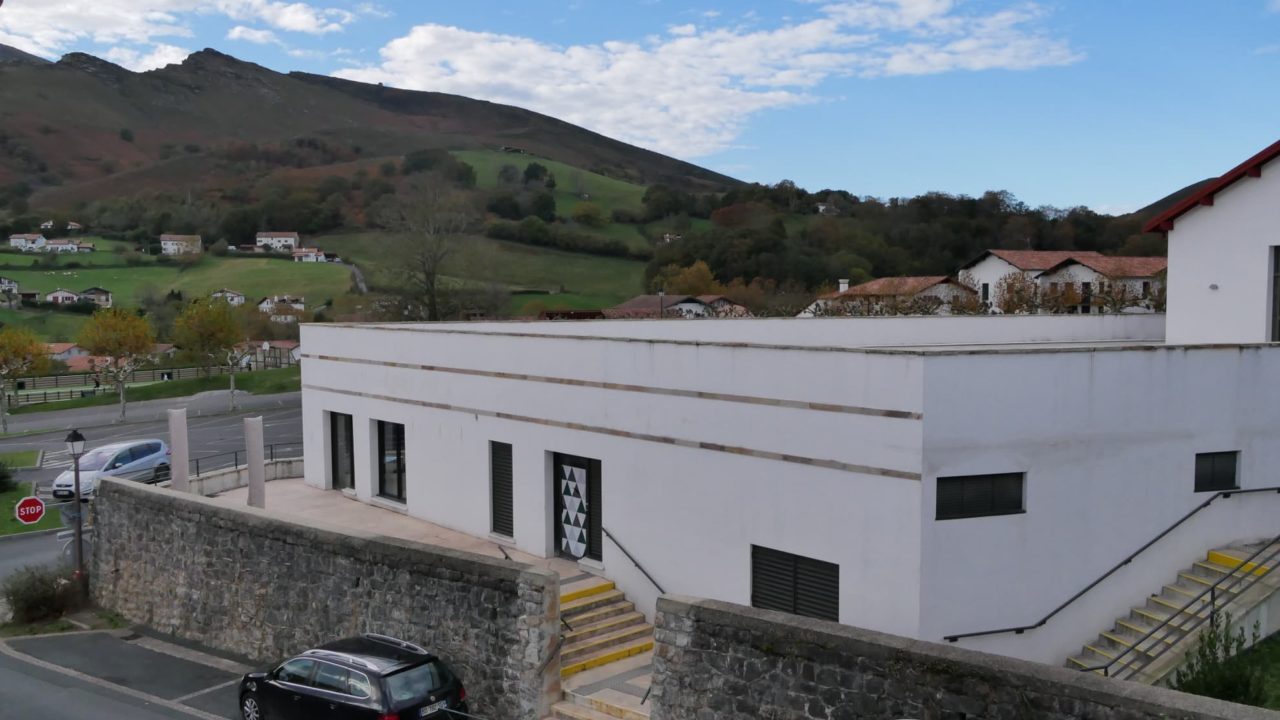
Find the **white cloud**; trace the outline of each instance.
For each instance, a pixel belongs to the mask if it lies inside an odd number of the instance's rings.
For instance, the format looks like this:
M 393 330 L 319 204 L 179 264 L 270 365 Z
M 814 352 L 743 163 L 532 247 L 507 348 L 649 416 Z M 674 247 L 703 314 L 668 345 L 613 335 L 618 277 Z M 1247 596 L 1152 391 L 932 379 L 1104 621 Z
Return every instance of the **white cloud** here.
M 275 44 L 279 43 L 279 38 L 270 30 L 255 29 L 243 26 L 235 26 L 226 35 L 227 40 L 241 40 L 257 44 Z
M 349 11 L 332 8 L 319 8 L 300 2 L 274 2 L 270 0 L 216 0 L 213 4 L 216 9 L 237 20 L 259 20 L 281 30 L 314 34 L 323 34 L 341 31 L 348 24 L 355 20 L 355 15 Z
M 703 155 L 730 147 L 753 113 L 816 101 L 815 89 L 827 79 L 842 76 L 874 77 L 999 69 L 1018 70 L 1075 63 L 1082 55 L 1043 29 L 1047 14 L 1032 3 L 986 13 L 963 12 L 953 0 L 818 0 L 808 20 L 786 22 L 772 29 L 683 25 L 669 28 L 670 35 L 635 41 L 609 41 L 588 45 L 556 46 L 525 37 L 473 31 L 436 24 L 422 24 L 382 48 L 380 64 L 336 72 L 339 77 L 415 89 L 454 93 L 533 109 L 654 150 L 685 157 Z
M 181 63 L 190 54 L 190 50 L 166 44 L 156 44 L 151 51 L 145 53 L 133 48 L 123 47 L 114 48 L 104 54 L 106 59 L 130 70 L 137 72 L 147 71 L 163 67 L 167 65 Z
M 390 18 L 394 16 L 393 12 L 376 3 L 370 2 L 362 2 L 356 5 L 356 14 L 383 19 Z
M 1280 0 L 1268 0 L 1267 9 L 1271 12 L 1280 12 Z

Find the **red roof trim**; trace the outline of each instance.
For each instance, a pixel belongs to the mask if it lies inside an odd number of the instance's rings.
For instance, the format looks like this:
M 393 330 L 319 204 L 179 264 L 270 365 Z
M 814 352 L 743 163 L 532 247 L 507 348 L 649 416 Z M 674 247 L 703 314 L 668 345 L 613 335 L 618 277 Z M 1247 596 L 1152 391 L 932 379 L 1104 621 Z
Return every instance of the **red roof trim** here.
M 1197 192 L 1185 198 L 1158 216 L 1148 221 L 1143 228 L 1144 232 L 1167 232 L 1173 229 L 1175 220 L 1187 212 L 1201 205 L 1212 205 L 1215 195 L 1244 177 L 1257 178 L 1261 176 L 1262 166 L 1280 156 L 1280 140 L 1226 173 Z

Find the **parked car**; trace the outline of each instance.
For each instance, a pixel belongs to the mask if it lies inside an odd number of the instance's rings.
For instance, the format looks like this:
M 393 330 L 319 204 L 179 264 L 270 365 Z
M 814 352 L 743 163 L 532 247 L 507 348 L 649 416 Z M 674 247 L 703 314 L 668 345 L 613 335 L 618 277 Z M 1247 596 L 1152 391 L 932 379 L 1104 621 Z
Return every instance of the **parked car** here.
M 91 497 L 96 491 L 100 475 L 150 483 L 154 483 L 169 479 L 170 452 L 165 442 L 157 439 L 146 439 L 120 442 L 102 446 L 91 450 L 80 457 L 79 465 L 82 497 Z M 74 467 L 68 467 L 53 482 L 53 494 L 55 498 L 65 499 L 74 497 Z
M 385 635 L 368 634 L 335 641 L 292 657 L 270 670 L 245 674 L 240 685 L 239 703 L 242 720 L 310 720 L 321 717 L 336 720 L 412 720 L 459 717 L 455 712 L 467 713 L 466 692 L 461 680 L 446 663 L 415 644 Z

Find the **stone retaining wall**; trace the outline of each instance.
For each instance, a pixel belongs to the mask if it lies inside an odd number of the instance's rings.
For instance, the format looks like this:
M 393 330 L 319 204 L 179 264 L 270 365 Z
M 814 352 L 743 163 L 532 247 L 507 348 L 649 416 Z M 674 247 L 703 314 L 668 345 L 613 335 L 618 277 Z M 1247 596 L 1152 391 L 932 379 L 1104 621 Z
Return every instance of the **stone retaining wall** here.
M 219 649 L 267 662 L 339 637 L 377 631 L 419 643 L 452 663 L 465 680 L 473 712 L 487 718 L 538 720 L 559 696 L 559 659 L 552 655 L 559 629 L 559 579 L 554 573 L 527 565 L 371 534 L 284 519 L 267 511 L 220 506 L 204 498 L 155 487 L 106 479 L 98 491 L 91 585 L 96 602 L 133 622 Z
M 849 626 L 714 601 L 668 596 L 658 602 L 651 720 L 705 720 L 763 718 L 774 720 L 895 720 L 901 718 L 933 720 L 1280 720 L 1280 713 L 1189 695 L 1169 690 L 954 647 L 882 634 Z

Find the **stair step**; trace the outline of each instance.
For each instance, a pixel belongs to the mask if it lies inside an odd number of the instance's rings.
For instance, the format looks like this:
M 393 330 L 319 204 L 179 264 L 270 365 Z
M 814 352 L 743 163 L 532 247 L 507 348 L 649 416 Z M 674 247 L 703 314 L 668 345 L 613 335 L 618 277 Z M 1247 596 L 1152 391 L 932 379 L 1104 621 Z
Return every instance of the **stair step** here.
M 1231 573 L 1234 568 L 1228 565 L 1224 565 L 1207 560 L 1197 561 L 1193 564 L 1193 571 L 1198 573 L 1205 577 L 1209 577 L 1215 581 L 1220 578 Z
M 1162 610 L 1171 615 L 1176 614 L 1188 618 L 1192 616 L 1204 618 L 1208 617 L 1208 597 L 1194 603 L 1188 606 L 1186 600 L 1173 601 L 1160 595 L 1153 595 L 1148 597 L 1148 607 L 1155 607 Z
M 1178 573 L 1178 584 L 1187 587 L 1193 587 L 1203 590 L 1213 585 L 1213 584 L 1223 576 L 1211 577 L 1196 574 L 1193 572 L 1183 571 Z M 1218 587 L 1219 593 L 1226 593 L 1232 595 L 1236 594 L 1238 588 L 1232 587 L 1224 587 L 1231 582 L 1229 581 Z
M 615 589 L 615 583 L 601 578 L 591 578 L 562 587 L 560 599 L 562 605 L 579 599 L 606 592 Z
M 1207 560 L 1231 568 L 1240 568 L 1243 574 L 1247 573 L 1259 576 L 1266 575 L 1272 568 L 1256 561 L 1245 562 L 1253 553 L 1230 548 L 1211 551 L 1207 554 Z M 1259 559 L 1265 559 L 1270 553 L 1264 552 Z
M 1157 652 L 1161 651 L 1162 645 L 1160 638 L 1148 638 L 1138 643 L 1138 637 L 1129 637 L 1110 631 L 1102 631 L 1101 636 L 1108 644 L 1120 648 L 1132 648 L 1138 646 L 1125 657 L 1154 656 Z
M 622 592 L 615 588 L 566 602 L 561 604 L 561 616 L 572 621 L 573 617 L 585 611 L 596 609 L 609 604 L 627 600 Z
M 635 612 L 634 604 L 629 601 L 619 601 L 600 606 L 581 612 L 577 612 L 571 617 L 565 618 L 572 627 L 571 632 L 609 618 Z
M 653 628 L 646 624 L 637 624 L 593 637 L 588 637 L 573 643 L 566 642 L 562 647 L 560 655 L 562 665 L 567 665 L 580 658 L 586 657 L 605 650 L 623 645 L 634 640 L 647 638 L 652 642 Z
M 649 720 L 649 707 L 640 704 L 641 698 L 627 696 L 623 699 L 615 702 L 598 697 L 584 695 L 566 690 L 565 694 L 569 701 L 579 707 L 586 708 L 606 717 L 616 720 Z
M 566 645 L 635 625 L 643 625 L 645 621 L 643 614 L 637 611 L 632 611 L 609 616 L 595 622 L 584 623 L 580 622 L 573 623 L 573 630 L 564 633 Z
M 1185 615 L 1181 618 L 1167 623 L 1163 622 L 1174 614 L 1149 607 L 1133 607 L 1131 611 L 1130 617 L 1136 617 L 1154 626 L 1163 625 L 1162 631 L 1167 630 L 1183 631 L 1185 626 L 1190 624 L 1191 618 Z
M 1122 637 L 1131 635 L 1133 640 L 1146 636 L 1148 632 L 1155 628 L 1156 624 L 1135 620 L 1131 618 L 1121 618 L 1116 621 L 1117 629 Z M 1175 635 L 1180 631 L 1164 626 L 1150 640 L 1158 640 L 1168 645 L 1177 643 L 1177 637 L 1170 637 L 1170 633 Z
M 580 672 L 628 657 L 652 650 L 654 645 L 652 634 L 644 637 L 601 650 L 593 654 L 581 657 L 574 661 L 568 663 L 562 662 L 561 678 L 568 677 Z
M 613 716 L 598 712 L 592 709 L 578 705 L 568 701 L 561 701 L 552 706 L 552 717 L 556 720 L 613 720 Z
M 1133 653 L 1127 653 L 1121 658 L 1117 660 L 1122 651 L 1118 650 L 1102 648 L 1096 642 L 1083 646 L 1086 653 L 1082 654 L 1084 659 L 1088 660 L 1088 653 L 1090 652 L 1102 659 L 1093 665 L 1103 665 L 1114 660 L 1110 668 L 1110 674 L 1114 675 L 1118 669 L 1138 669 L 1145 664 L 1144 660 Z

